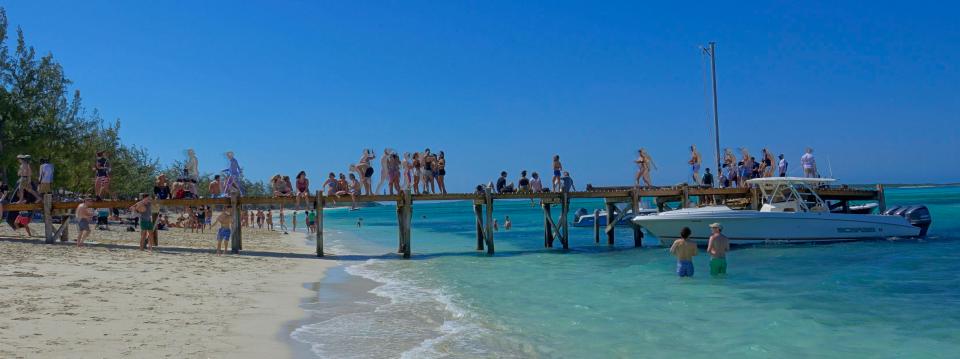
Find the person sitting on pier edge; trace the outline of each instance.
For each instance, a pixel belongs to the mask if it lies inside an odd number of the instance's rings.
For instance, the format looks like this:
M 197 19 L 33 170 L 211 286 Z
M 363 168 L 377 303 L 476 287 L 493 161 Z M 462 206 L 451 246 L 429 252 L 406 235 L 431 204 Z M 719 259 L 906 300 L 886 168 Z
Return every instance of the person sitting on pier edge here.
M 571 192 L 571 190 L 576 191 L 574 183 L 570 176 L 569 172 L 565 171 L 564 170 L 563 175 L 560 179 L 560 190 L 563 192 Z
M 673 243 L 669 251 L 677 258 L 677 274 L 681 277 L 692 277 L 694 274 L 694 268 L 692 258 L 697 255 L 697 247 L 696 243 L 689 239 L 692 231 L 687 227 L 682 227 L 680 234 L 680 238 Z
M 507 172 L 502 170 L 501 175 L 497 180 L 495 188 L 497 193 L 510 193 L 515 192 L 514 185 L 515 184 L 511 183 L 507 184 Z
M 544 190 L 539 174 L 537 172 L 533 172 L 531 175 L 532 178 L 530 182 L 530 190 L 535 193 L 539 192 L 543 192 Z
M 518 192 L 530 192 L 530 181 L 527 177 L 527 172 L 526 170 L 522 170 L 520 179 L 518 181 Z

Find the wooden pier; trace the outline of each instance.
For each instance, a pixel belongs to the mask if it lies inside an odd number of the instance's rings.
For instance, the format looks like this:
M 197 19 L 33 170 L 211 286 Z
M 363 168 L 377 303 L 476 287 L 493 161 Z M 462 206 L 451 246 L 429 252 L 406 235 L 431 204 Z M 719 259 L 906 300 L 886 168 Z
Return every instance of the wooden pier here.
M 573 192 L 509 193 L 501 194 L 493 193 L 488 189 L 484 193 L 415 194 L 405 191 L 397 195 L 364 195 L 355 197 L 357 202 L 396 202 L 398 225 L 398 252 L 405 258 L 411 257 L 411 223 L 414 201 L 463 201 L 472 203 L 476 224 L 477 241 L 476 249 L 491 255 L 495 253 L 493 221 L 494 204 L 496 200 L 539 200 L 544 216 L 544 246 L 551 249 L 558 239 L 563 249 L 568 249 L 570 244 L 569 215 L 571 199 L 603 199 L 608 215 L 607 225 L 601 230 L 606 234 L 608 246 L 615 243 L 615 225 L 626 213 L 618 204 L 639 212 L 641 198 L 654 198 L 661 211 L 666 203 L 677 202 L 684 208 L 705 203 L 727 204 L 733 207 L 758 209 L 759 203 L 759 190 L 745 188 L 707 188 L 683 186 L 649 188 L 629 187 L 588 187 L 587 191 Z M 239 253 L 242 249 L 241 211 L 235 210 L 244 206 L 291 205 L 297 203 L 294 197 L 233 197 L 227 198 L 179 199 L 153 200 L 154 207 L 218 206 L 232 206 L 234 215 L 231 243 L 232 253 Z M 54 243 L 58 237 L 63 241 L 67 240 L 69 217 L 80 202 L 54 202 L 50 194 L 44 196 L 42 203 L 32 204 L 8 204 L 3 207 L 8 211 L 43 211 L 45 243 Z M 876 200 L 883 211 L 885 203 L 882 185 L 877 185 L 876 190 L 856 189 L 842 187 L 822 188 L 817 191 L 823 200 L 838 200 L 847 208 L 849 201 Z M 319 257 L 324 256 L 323 226 L 323 210 L 327 203 L 350 203 L 350 196 L 327 196 L 318 191 L 305 203 L 312 203 L 316 212 L 316 252 Z M 128 208 L 137 202 L 132 200 L 94 202 L 91 208 Z M 640 247 L 643 236 L 641 230 L 633 226 L 634 245 Z M 594 240 L 599 244 L 601 231 L 595 211 Z M 54 227 L 54 217 L 60 218 L 60 227 Z M 559 210 L 559 216 L 555 218 L 553 211 L 555 205 Z

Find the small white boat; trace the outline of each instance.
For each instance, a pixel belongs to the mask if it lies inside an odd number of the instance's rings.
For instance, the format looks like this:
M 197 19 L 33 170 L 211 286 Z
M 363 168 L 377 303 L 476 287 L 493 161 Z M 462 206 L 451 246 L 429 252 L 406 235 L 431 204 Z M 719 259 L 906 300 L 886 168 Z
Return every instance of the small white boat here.
M 929 212 L 925 206 L 898 207 L 879 214 L 834 213 L 829 210 L 829 205 L 817 195 L 816 187 L 835 180 L 789 177 L 749 179 L 750 184 L 758 186 L 762 194 L 762 207 L 758 210 L 734 210 L 725 206 L 717 206 L 683 209 L 633 218 L 633 223 L 646 229 L 663 243 L 668 244 L 677 239 L 682 228 L 689 227 L 693 232 L 692 237 L 699 244 L 706 244 L 711 232 L 708 224 L 719 223 L 723 226 L 723 232 L 733 244 L 751 244 L 773 242 L 793 243 L 847 241 L 882 238 L 925 236 L 931 221 Z
M 594 227 L 594 213 L 584 208 L 580 208 L 574 215 L 574 220 L 572 224 L 575 227 Z M 657 213 L 657 209 L 641 208 L 638 214 L 633 213 L 632 209 L 628 210 L 624 216 L 616 222 L 616 226 L 631 226 L 631 221 L 634 217 L 648 215 Z M 607 211 L 601 209 L 598 214 L 597 220 L 600 226 L 606 226 L 608 221 Z

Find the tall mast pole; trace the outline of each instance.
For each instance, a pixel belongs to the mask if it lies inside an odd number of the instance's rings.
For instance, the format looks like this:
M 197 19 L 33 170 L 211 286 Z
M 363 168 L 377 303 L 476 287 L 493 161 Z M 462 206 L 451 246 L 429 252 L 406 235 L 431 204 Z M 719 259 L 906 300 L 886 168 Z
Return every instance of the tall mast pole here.
M 711 61 L 712 84 L 713 92 L 713 100 L 715 135 L 716 164 L 715 173 L 721 174 L 720 159 L 720 143 L 718 111 L 717 87 L 715 57 L 715 42 L 709 42 L 709 53 Z

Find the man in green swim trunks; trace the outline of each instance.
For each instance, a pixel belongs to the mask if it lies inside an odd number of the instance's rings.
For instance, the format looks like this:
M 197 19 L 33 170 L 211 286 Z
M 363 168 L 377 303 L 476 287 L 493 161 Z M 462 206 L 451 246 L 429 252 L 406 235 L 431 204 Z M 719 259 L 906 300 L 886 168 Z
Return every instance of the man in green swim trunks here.
M 729 250 L 729 239 L 721 233 L 723 228 L 719 223 L 715 223 L 708 225 L 711 229 L 712 233 L 709 239 L 707 251 L 711 255 L 710 270 L 712 276 L 724 275 L 726 274 L 727 264 L 725 256 L 727 251 Z
M 150 195 L 145 193 L 141 195 L 141 200 L 130 207 L 130 210 L 139 214 L 140 220 L 141 237 L 140 246 L 140 251 L 144 250 L 145 245 L 152 253 L 153 247 L 153 241 L 152 204 Z

